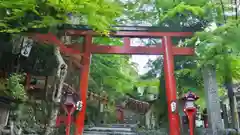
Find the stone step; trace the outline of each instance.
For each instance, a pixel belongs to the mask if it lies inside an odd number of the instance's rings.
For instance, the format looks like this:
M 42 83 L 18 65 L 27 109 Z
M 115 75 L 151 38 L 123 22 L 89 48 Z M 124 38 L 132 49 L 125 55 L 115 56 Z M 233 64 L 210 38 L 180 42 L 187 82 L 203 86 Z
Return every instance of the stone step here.
M 109 132 L 111 131 L 106 132 L 108 131 L 100 131 L 102 132 L 98 131 L 84 131 L 83 135 L 137 135 L 137 133 L 131 132 L 125 132 L 113 131 Z

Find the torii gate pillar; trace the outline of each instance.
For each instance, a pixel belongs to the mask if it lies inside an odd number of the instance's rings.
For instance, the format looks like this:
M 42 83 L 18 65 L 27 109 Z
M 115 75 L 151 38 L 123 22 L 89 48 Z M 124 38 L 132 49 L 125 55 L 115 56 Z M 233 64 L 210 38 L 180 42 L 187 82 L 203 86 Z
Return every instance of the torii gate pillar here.
M 166 89 L 167 103 L 168 110 L 169 128 L 169 135 L 180 135 L 180 127 L 178 111 L 177 104 L 177 98 L 176 83 L 174 75 L 174 57 L 172 49 L 172 44 L 171 37 L 165 37 L 167 36 L 163 37 L 164 58 L 164 69 Z

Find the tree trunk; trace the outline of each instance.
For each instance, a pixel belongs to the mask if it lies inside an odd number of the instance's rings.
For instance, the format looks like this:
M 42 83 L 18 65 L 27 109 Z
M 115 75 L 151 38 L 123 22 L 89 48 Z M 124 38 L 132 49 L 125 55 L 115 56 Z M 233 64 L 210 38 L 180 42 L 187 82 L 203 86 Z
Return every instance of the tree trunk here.
M 63 59 L 60 52 L 59 48 L 56 48 L 55 54 L 59 63 L 55 77 L 54 83 L 53 85 L 52 102 L 50 103 L 51 108 L 49 114 L 49 120 L 47 125 L 46 126 L 45 135 L 54 135 L 55 130 L 56 122 L 59 112 L 59 108 L 58 104 L 62 104 L 60 102 L 62 98 L 62 94 L 63 84 L 65 80 L 67 74 L 67 70 L 68 66 Z
M 224 128 L 229 128 L 229 124 L 228 120 L 227 109 L 225 103 L 224 105 L 222 101 L 220 104 L 221 104 L 221 108 L 223 113 L 224 124 Z
M 56 128 L 55 129 L 56 124 L 56 120 L 59 112 L 59 108 L 56 104 L 52 103 L 51 106 L 51 108 L 49 118 L 48 124 L 46 126 L 45 135 L 54 135 L 55 130 Z
M 218 89 L 216 79 L 216 72 L 214 67 L 212 66 L 206 66 L 208 67 L 204 67 L 202 71 L 203 75 L 205 92 L 206 101 L 207 105 L 208 119 L 209 128 L 211 129 L 212 135 L 219 135 L 219 131 L 223 130 L 223 125 L 221 117 L 220 104 L 220 99 L 218 95 Z
M 54 87 L 53 92 L 52 98 L 53 102 L 58 103 L 60 103 L 62 95 L 62 92 L 63 84 L 65 80 L 67 73 L 68 66 L 63 59 L 62 55 L 61 57 L 60 49 L 58 48 L 56 48 L 55 54 L 58 62 L 59 62 L 57 70 L 55 77 Z
M 151 120 L 152 108 L 145 114 L 145 125 L 147 128 L 148 129 L 152 128 L 151 127 Z
M 231 123 L 232 128 L 237 129 L 239 128 L 237 112 L 236 106 L 234 93 L 233 90 L 233 86 L 232 82 L 228 83 L 225 83 L 226 88 L 228 92 L 229 103 L 231 114 L 231 122 L 232 124 Z
M 231 118 L 232 128 L 238 129 L 239 127 L 238 119 L 238 115 L 236 106 L 236 102 L 233 89 L 233 83 L 231 69 L 229 61 L 227 56 L 225 56 L 225 71 L 224 80 L 225 86 L 227 90 L 228 93 L 229 103 L 231 114 Z

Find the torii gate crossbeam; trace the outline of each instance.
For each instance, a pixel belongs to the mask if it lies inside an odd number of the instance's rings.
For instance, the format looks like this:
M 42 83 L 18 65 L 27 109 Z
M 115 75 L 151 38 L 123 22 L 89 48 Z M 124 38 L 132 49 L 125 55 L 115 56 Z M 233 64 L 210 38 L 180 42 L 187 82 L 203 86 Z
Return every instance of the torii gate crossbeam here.
M 82 55 L 84 56 L 81 62 L 82 66 L 80 76 L 81 79 L 80 84 L 80 92 L 81 98 L 83 102 L 83 109 L 79 114 L 76 121 L 76 135 L 81 135 L 83 131 L 84 125 L 84 119 L 86 108 L 86 100 L 88 85 L 88 80 L 90 64 L 90 60 L 91 54 L 118 54 L 127 55 L 131 54 L 148 55 L 159 55 L 164 54 L 164 68 L 166 87 L 167 104 L 168 108 L 169 129 L 169 135 L 180 135 L 180 127 L 179 118 L 177 110 L 177 97 L 176 84 L 174 74 L 174 55 L 194 55 L 194 49 L 185 47 L 176 47 L 172 44 L 171 37 L 189 37 L 193 34 L 190 32 L 152 32 L 134 31 L 121 31 L 110 33 L 111 36 L 118 37 L 123 37 L 124 41 L 124 46 L 94 45 L 92 41 L 94 36 L 99 36 L 99 34 L 94 32 L 91 30 L 86 30 L 66 29 L 63 33 L 67 36 L 84 36 L 84 42 Z M 161 38 L 162 42 L 162 46 L 151 47 L 143 46 L 130 46 L 130 37 L 149 38 Z M 70 54 L 71 53 L 81 53 L 71 48 L 67 48 L 69 49 L 64 51 L 64 44 L 59 40 L 53 34 L 47 33 L 49 34 L 35 34 L 38 40 L 47 40 L 52 43 L 61 47 L 62 47 L 62 52 L 67 53 L 68 50 Z

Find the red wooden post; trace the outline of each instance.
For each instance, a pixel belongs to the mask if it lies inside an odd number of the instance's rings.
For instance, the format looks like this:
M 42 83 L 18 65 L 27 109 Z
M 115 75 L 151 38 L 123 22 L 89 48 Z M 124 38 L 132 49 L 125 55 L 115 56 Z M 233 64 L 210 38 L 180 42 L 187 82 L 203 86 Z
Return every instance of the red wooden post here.
M 71 129 L 72 117 L 71 113 L 67 113 L 67 119 L 65 125 L 66 123 L 66 135 L 70 135 Z
M 25 88 L 28 90 L 30 87 L 31 79 L 31 75 L 28 73 L 26 73 L 26 83 Z
M 70 135 L 71 125 L 71 115 L 69 113 L 67 117 L 66 131 L 66 135 Z
M 82 68 L 80 70 L 80 93 L 81 99 L 83 103 L 83 105 L 82 109 L 77 116 L 76 123 L 76 128 L 75 135 L 82 135 L 84 126 L 85 115 L 86 109 L 86 103 L 87 95 L 88 83 L 90 64 L 90 60 L 91 54 L 89 48 L 89 47 L 92 43 L 92 36 L 90 35 L 86 35 L 85 38 L 84 45 L 83 50 L 84 48 L 83 56 L 84 56 L 81 62 L 82 66 Z
M 164 36 L 162 42 L 163 40 L 164 54 L 164 70 L 166 87 L 166 91 L 167 101 L 168 110 L 169 128 L 169 135 L 180 135 L 179 116 L 178 117 L 177 104 L 177 98 L 176 94 L 177 94 L 176 88 L 176 84 L 174 74 L 174 57 L 172 47 L 171 37 L 167 36 Z

